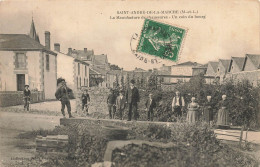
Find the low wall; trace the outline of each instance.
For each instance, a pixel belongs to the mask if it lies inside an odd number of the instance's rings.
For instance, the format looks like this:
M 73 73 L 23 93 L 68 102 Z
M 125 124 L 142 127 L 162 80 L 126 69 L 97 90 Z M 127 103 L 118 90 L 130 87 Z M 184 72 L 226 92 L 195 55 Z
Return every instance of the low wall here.
M 2 91 L 4 92 L 0 92 L 0 107 L 3 107 L 12 106 L 24 104 L 23 97 L 23 91 Z M 44 94 L 41 90 L 41 92 L 31 91 L 31 103 L 34 103 L 44 101 Z
M 234 81 L 238 81 L 249 80 L 249 82 L 253 84 L 253 86 L 257 86 L 260 82 L 260 70 L 257 70 L 253 71 L 246 71 L 230 74 L 227 75 L 227 78 L 230 78 L 234 80 Z
M 66 126 L 74 123 L 97 123 L 103 126 L 115 126 L 124 127 L 137 126 L 141 126 L 145 124 L 145 125 L 150 124 L 155 124 L 165 126 L 169 126 L 176 123 L 172 122 L 158 122 L 140 121 L 128 121 L 124 120 L 110 119 L 97 119 L 89 117 L 83 117 L 81 118 L 71 118 L 69 119 L 65 118 L 61 118 L 60 121 L 60 125 Z

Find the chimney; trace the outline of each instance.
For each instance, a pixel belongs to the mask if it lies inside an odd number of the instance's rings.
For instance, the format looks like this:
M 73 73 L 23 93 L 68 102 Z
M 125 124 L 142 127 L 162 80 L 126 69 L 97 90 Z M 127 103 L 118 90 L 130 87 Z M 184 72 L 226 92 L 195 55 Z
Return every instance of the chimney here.
M 50 47 L 50 32 L 49 31 L 45 31 L 45 45 L 46 49 L 50 49 L 48 50 L 52 49 Z
M 87 48 L 84 48 L 84 52 L 87 53 Z
M 71 55 L 72 51 L 72 48 L 68 48 L 68 55 Z
M 54 46 L 54 50 L 58 52 L 60 52 L 60 44 L 59 43 L 55 43 Z

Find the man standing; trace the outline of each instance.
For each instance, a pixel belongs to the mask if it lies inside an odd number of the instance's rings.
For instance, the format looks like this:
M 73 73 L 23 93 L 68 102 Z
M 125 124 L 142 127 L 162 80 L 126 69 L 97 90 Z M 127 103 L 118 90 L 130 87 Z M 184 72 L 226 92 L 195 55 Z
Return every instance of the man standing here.
M 65 117 L 65 113 L 64 110 L 66 105 L 68 113 L 69 114 L 69 118 L 73 118 L 71 114 L 71 107 L 69 97 L 69 93 L 72 93 L 72 91 L 68 86 L 67 88 L 66 83 L 64 79 L 60 79 L 60 77 L 57 81 L 58 88 L 55 94 L 56 98 L 61 101 L 61 111 L 64 118 L 67 118 Z
M 125 112 L 123 112 L 125 108 L 125 106 L 126 100 L 123 94 L 125 93 L 121 90 L 119 95 L 116 100 L 116 108 L 118 113 L 119 111 L 119 116 L 122 121 L 123 119 L 123 113 Z
M 84 113 L 84 114 L 88 115 L 88 110 L 89 106 L 88 106 L 90 101 L 90 97 L 88 93 L 88 91 L 86 88 L 83 92 L 82 97 L 81 95 L 82 103 L 82 110 Z
M 134 84 L 136 83 L 134 82 L 136 81 L 132 80 L 130 82 L 130 90 L 129 88 L 126 94 L 127 104 L 128 102 L 129 108 L 128 117 L 128 121 L 131 121 L 132 117 L 132 110 L 134 115 L 134 120 L 137 120 L 138 116 L 137 108 L 138 106 L 138 102 L 140 101 L 139 92 L 137 88 L 136 88 Z
M 151 93 L 150 92 L 149 97 L 146 102 L 145 104 L 147 112 L 148 112 L 148 116 L 147 120 L 149 121 L 153 121 L 154 113 L 153 111 L 156 106 L 155 100 L 153 98 L 153 94 Z
M 108 95 L 107 102 L 109 113 L 110 120 L 111 119 L 113 119 L 115 114 L 115 110 L 116 96 L 112 88 L 110 91 L 110 94 Z
M 179 91 L 176 91 L 176 96 L 173 98 L 172 103 L 172 110 L 175 115 L 179 117 L 180 116 L 182 116 L 182 111 L 185 105 L 184 98 L 181 96 Z
M 29 89 L 29 85 L 25 85 L 25 88 L 23 93 L 24 95 L 23 99 L 24 97 L 24 110 L 26 110 L 26 108 L 28 112 L 29 110 L 30 101 L 31 93 Z

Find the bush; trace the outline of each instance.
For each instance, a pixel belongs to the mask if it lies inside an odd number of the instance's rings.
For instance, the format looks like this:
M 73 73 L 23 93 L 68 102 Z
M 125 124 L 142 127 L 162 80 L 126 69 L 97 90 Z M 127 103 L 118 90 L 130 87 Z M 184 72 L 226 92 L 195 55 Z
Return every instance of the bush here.
M 149 124 L 142 127 L 133 126 L 131 135 L 129 133 L 129 139 L 145 140 L 161 142 L 173 142 L 176 146 L 168 148 L 160 148 L 144 144 L 140 146 L 134 144 L 126 146 L 123 148 L 114 150 L 112 158 L 115 163 L 115 166 L 195 166 L 231 166 L 229 167 L 236 166 L 240 167 L 249 166 L 259 166 L 256 160 L 246 155 L 239 150 L 232 148 L 225 144 L 219 142 L 216 137 L 213 130 L 208 125 L 203 123 L 191 124 L 183 122 L 178 122 L 168 126 Z
M 180 82 L 175 86 L 175 90 L 179 90 L 184 97 L 186 107 L 185 114 L 187 111 L 187 105 L 190 101 L 192 96 L 195 96 L 197 101 L 202 109 L 204 105 L 207 100 L 207 96 L 212 96 L 212 108 L 215 120 L 216 121 L 217 114 L 219 107 L 219 102 L 221 101 L 223 93 L 227 95 L 229 115 L 230 121 L 233 125 L 250 127 L 251 128 L 259 128 L 259 124 L 258 120 L 259 114 L 260 87 L 253 87 L 250 82 L 246 80 L 239 82 L 235 82 L 231 80 L 228 80 L 224 83 L 220 85 L 219 84 L 213 85 L 206 84 L 204 78 L 201 76 L 196 76 L 191 78 L 189 82 Z M 146 91 L 139 91 L 141 99 L 139 105 L 139 110 L 140 116 L 139 120 L 147 120 L 147 112 L 145 112 L 145 102 L 147 99 L 149 93 L 153 93 L 155 99 L 157 103 L 157 106 L 154 112 L 154 121 L 161 121 L 165 122 L 176 121 L 176 119 L 173 115 L 171 107 L 172 100 L 175 94 L 175 91 L 163 91 L 159 89 L 156 90 L 148 88 Z

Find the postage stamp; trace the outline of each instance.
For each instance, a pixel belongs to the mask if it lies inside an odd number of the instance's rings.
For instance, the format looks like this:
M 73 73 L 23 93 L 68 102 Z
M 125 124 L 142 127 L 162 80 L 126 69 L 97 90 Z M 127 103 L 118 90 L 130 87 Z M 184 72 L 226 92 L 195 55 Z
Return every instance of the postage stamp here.
M 139 40 L 137 47 L 137 52 L 147 54 L 177 62 L 180 54 L 184 39 L 186 35 L 187 31 L 187 29 L 177 26 L 175 26 L 148 19 L 145 19 L 144 23 Z

